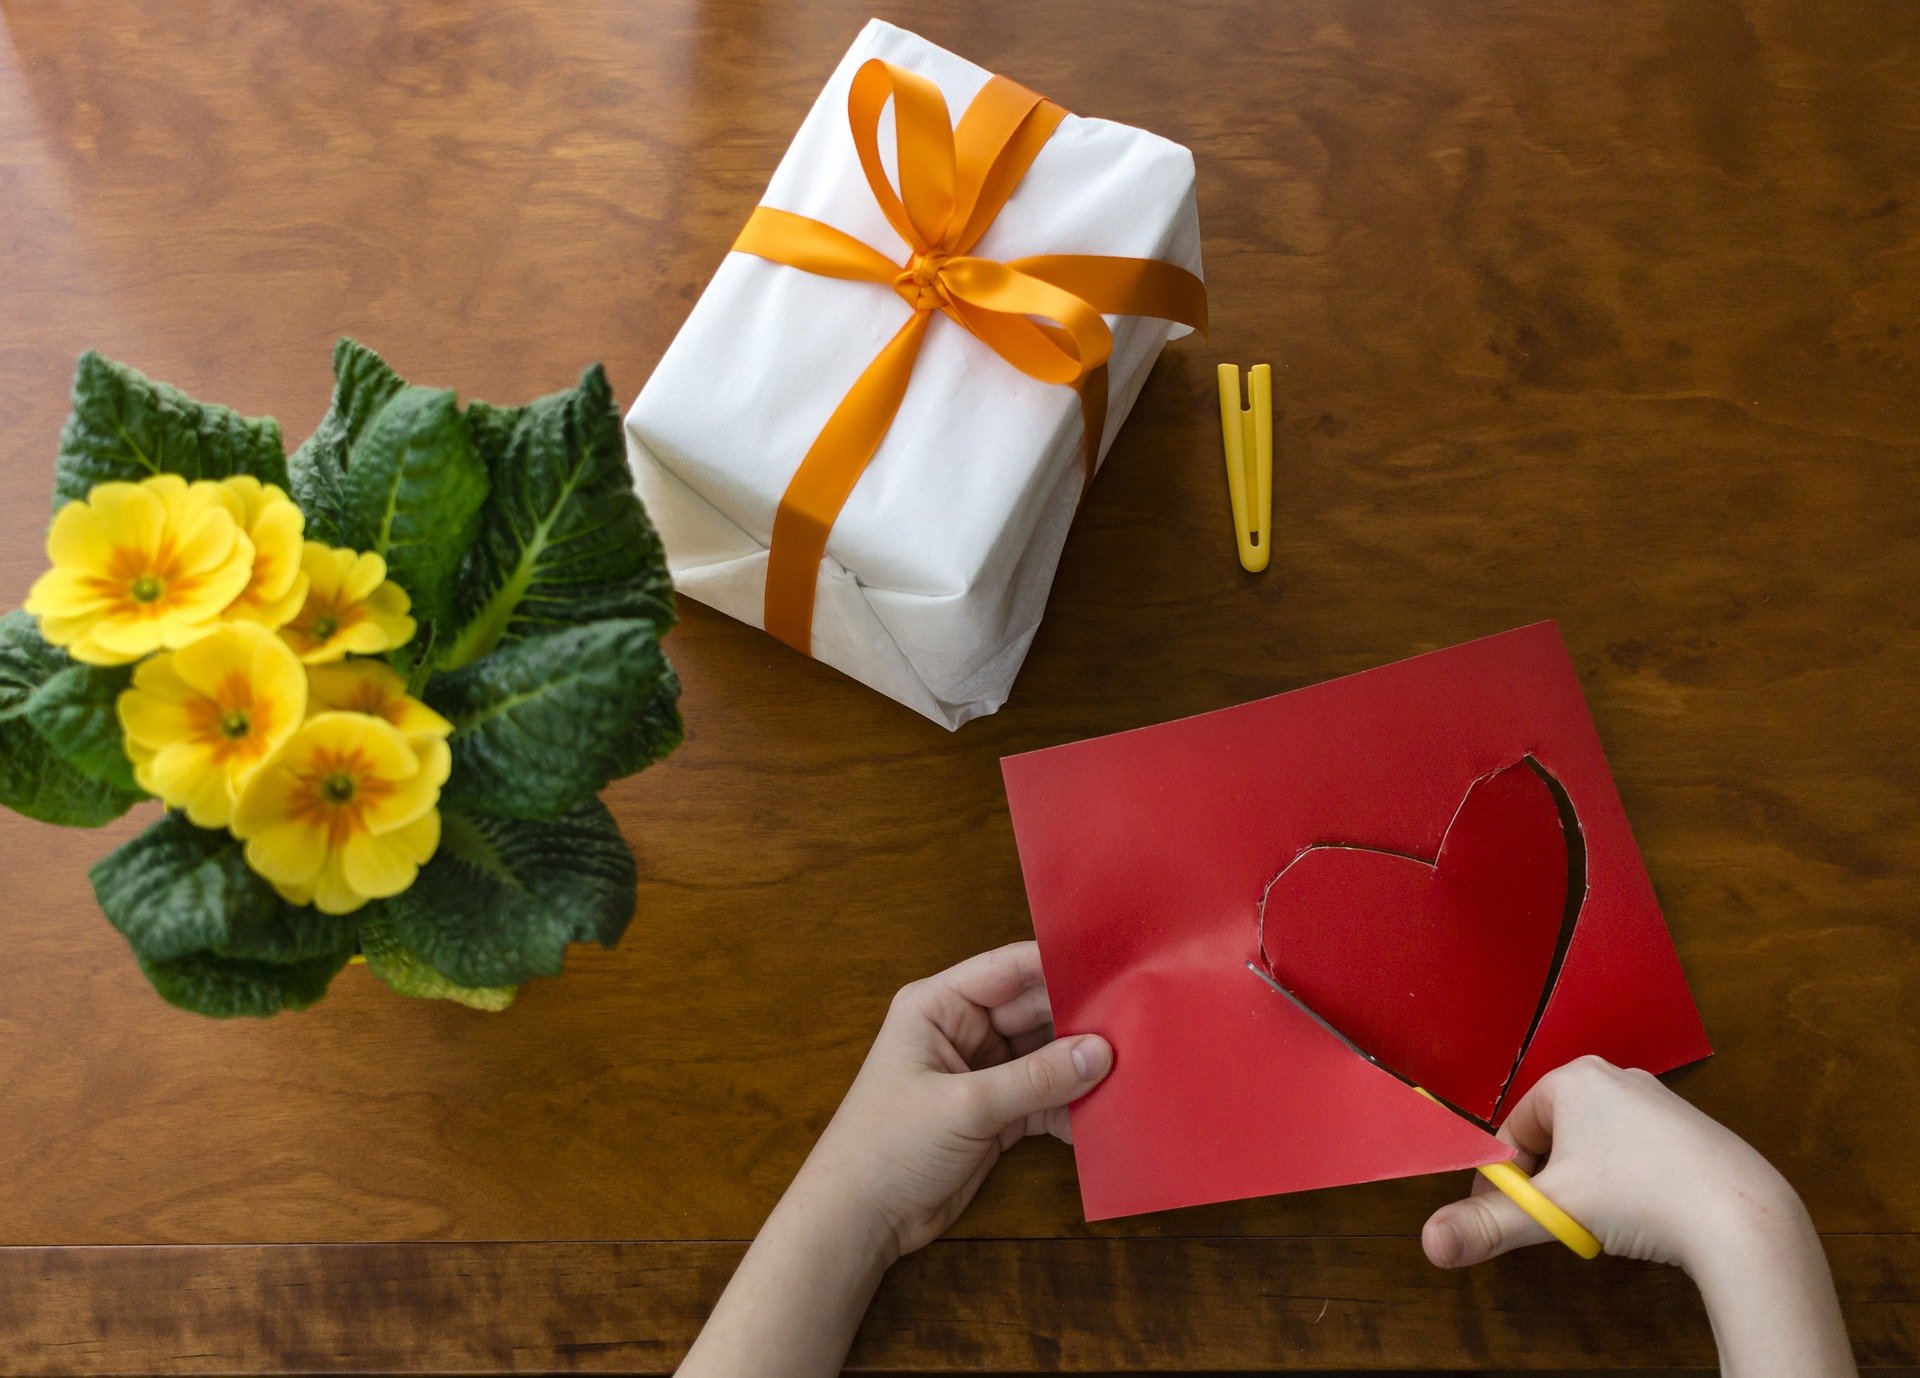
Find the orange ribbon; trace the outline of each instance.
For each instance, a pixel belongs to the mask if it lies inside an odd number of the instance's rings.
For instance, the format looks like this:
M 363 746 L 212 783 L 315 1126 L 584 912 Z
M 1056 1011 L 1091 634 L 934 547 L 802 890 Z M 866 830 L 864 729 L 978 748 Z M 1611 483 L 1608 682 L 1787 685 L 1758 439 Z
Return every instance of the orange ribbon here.
M 1067 112 L 1005 77 L 992 76 L 954 128 L 942 92 L 924 76 L 873 58 L 855 74 L 849 94 L 849 118 L 858 157 L 878 205 L 911 252 L 904 266 L 832 225 L 763 205 L 756 208 L 732 248 L 827 277 L 889 285 L 913 312 L 852 386 L 806 453 L 780 502 L 771 533 L 764 613 L 766 631 L 809 655 L 817 574 L 832 526 L 902 403 L 926 329 L 936 312 L 957 323 L 1011 365 L 1033 378 L 1078 389 L 1085 431 L 1084 468 L 1089 481 L 1097 464 L 1107 405 L 1106 366 L 1113 340 L 1102 314 L 1150 315 L 1205 329 L 1204 284 L 1183 268 L 1157 260 L 1085 255 L 1041 255 L 1002 262 L 969 255 Z M 890 97 L 894 102 L 900 187 L 890 183 L 878 152 L 878 122 Z

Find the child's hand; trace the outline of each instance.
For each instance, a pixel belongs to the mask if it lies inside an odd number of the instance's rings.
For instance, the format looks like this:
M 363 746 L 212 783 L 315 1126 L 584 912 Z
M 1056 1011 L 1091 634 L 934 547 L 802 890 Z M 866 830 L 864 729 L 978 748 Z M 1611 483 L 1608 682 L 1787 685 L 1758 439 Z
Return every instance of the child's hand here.
M 1090 1034 L 1054 1041 L 1037 945 L 1029 941 L 988 952 L 899 990 L 862 1069 L 795 1183 L 855 1212 L 883 1231 L 883 1245 L 896 1257 L 933 1241 L 961 1214 L 1000 1155 L 1025 1135 L 1049 1133 L 1071 1141 L 1066 1106 L 1096 1085 L 1112 1066 L 1112 1051 L 1104 1039 Z
M 1803 1207 L 1789 1185 L 1752 1147 L 1642 1071 L 1618 1069 L 1598 1057 L 1585 1057 L 1547 1075 L 1522 1099 L 1498 1133 L 1521 1150 L 1516 1163 L 1534 1173 L 1539 1188 L 1600 1239 L 1607 1253 L 1680 1265 L 1699 1278 L 1703 1266 L 1785 1229 L 1810 1235 Z M 1438 1210 L 1423 1229 L 1423 1247 L 1431 1261 L 1446 1268 L 1477 1263 L 1515 1248 L 1547 1241 L 1549 1234 L 1485 1181 L 1476 1177 L 1474 1195 Z

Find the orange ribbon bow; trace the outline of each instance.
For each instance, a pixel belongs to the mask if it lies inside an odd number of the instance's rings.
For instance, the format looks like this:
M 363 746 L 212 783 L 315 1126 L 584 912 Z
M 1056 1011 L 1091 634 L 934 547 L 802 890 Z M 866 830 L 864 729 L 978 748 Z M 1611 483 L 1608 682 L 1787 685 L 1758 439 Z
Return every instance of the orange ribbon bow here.
M 858 156 L 878 205 L 911 251 L 904 266 L 832 225 L 763 205 L 756 208 L 732 248 L 819 275 L 889 285 L 913 308 L 910 317 L 855 382 L 818 435 L 782 496 L 771 533 L 764 613 L 765 629 L 802 653 L 810 653 L 815 586 L 831 528 L 902 403 L 926 329 L 936 312 L 947 316 L 1024 374 L 1078 389 L 1085 430 L 1085 478 L 1097 467 L 1107 403 L 1106 367 L 1113 339 L 1102 314 L 1150 315 L 1205 329 L 1206 303 L 1202 281 L 1182 268 L 1157 260 L 1085 255 L 1040 255 L 1001 262 L 969 255 L 1067 112 L 1005 77 L 992 76 L 954 128 L 940 88 L 923 76 L 873 58 L 855 74 L 849 94 L 849 119 Z M 900 190 L 889 181 L 878 150 L 878 121 L 890 97 L 894 101 Z

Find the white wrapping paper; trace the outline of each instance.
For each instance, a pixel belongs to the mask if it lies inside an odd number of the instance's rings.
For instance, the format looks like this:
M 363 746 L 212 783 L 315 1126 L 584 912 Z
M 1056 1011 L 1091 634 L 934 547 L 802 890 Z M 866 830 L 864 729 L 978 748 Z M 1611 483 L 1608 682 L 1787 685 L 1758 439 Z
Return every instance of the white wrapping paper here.
M 814 656 L 950 728 L 1002 706 L 1036 630 L 1083 483 L 1082 424 L 1075 390 L 1024 376 L 950 319 L 932 321 L 898 415 L 834 525 L 820 570 L 813 625 Z M 625 419 L 628 450 L 639 491 L 663 537 L 677 589 L 742 621 L 761 626 L 769 537 L 780 496 L 827 418 L 910 311 L 888 286 L 827 278 L 744 254 L 729 253 Z M 1182 146 L 1132 127 L 1068 114 L 973 252 L 996 260 L 1049 252 L 1165 259 L 1198 274 L 1201 267 L 1192 155 Z M 878 56 L 937 82 L 956 121 L 990 73 L 912 34 L 875 19 L 861 32 L 807 115 L 761 201 L 838 227 L 903 263 L 909 251 L 884 218 L 860 169 L 846 118 L 849 82 L 863 61 Z M 1164 344 L 1187 329 L 1155 318 L 1107 317 L 1114 337 L 1103 457 Z M 891 111 L 879 139 L 892 170 Z

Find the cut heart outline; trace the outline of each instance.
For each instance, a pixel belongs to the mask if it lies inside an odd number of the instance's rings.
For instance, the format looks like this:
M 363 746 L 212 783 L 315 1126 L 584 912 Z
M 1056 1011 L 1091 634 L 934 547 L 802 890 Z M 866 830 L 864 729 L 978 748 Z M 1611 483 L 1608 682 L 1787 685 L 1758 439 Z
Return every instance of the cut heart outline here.
M 1578 813 L 1560 782 L 1532 753 L 1469 782 L 1433 856 L 1350 842 L 1320 842 L 1304 847 L 1268 881 L 1258 906 L 1261 962 L 1274 979 L 1387 1070 L 1486 1124 L 1498 1124 L 1512 1083 L 1552 998 L 1588 893 L 1587 852 Z M 1293 927 L 1284 942 L 1277 929 Z

